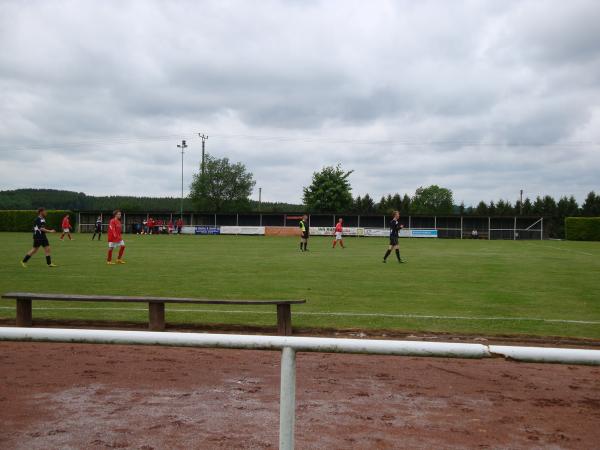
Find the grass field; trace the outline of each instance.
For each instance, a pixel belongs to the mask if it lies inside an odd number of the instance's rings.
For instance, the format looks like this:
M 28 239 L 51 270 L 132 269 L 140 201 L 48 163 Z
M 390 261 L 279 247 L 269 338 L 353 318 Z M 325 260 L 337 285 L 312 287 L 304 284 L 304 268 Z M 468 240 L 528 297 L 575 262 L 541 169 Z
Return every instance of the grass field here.
M 47 269 L 41 252 L 31 260 L 26 270 L 18 263 L 31 244 L 30 233 L 1 233 L 0 240 L 3 256 L 0 261 L 0 292 L 19 291 L 94 294 L 183 296 L 207 298 L 247 299 L 287 299 L 306 298 L 309 303 L 293 308 L 294 325 L 300 327 L 349 328 L 465 333 L 477 333 L 485 335 L 514 334 L 600 338 L 600 243 L 542 241 L 401 240 L 402 253 L 409 264 L 398 265 L 393 254 L 385 265 L 380 262 L 387 243 L 383 238 L 347 238 L 347 249 L 330 249 L 330 238 L 311 237 L 309 253 L 299 253 L 296 238 L 223 236 L 127 236 L 126 266 L 105 266 L 106 242 L 90 241 L 90 235 L 76 235 L 73 242 L 60 242 L 55 235 L 50 235 L 54 260 L 60 267 Z M 167 323 L 274 325 L 275 308 L 260 308 L 167 305 Z M 34 318 L 147 321 L 146 305 L 44 302 L 34 303 Z M 0 318 L 14 317 L 14 302 L 4 300 L 0 305 Z

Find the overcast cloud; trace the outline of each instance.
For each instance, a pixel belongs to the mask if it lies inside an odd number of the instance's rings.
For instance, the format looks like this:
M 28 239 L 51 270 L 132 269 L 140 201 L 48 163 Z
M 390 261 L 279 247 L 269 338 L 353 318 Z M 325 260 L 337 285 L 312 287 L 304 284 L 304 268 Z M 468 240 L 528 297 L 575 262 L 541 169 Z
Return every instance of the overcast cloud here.
M 0 190 L 27 187 L 61 188 L 95 194 L 179 196 L 181 161 L 176 145 L 184 138 L 189 144 L 185 158 L 186 192 L 199 163 L 202 144 L 196 133 L 208 133 L 207 152 L 245 163 L 263 189 L 264 200 L 298 202 L 314 170 L 334 163 L 355 171 L 351 178 L 355 195 L 414 192 L 421 185 L 437 184 L 453 189 L 456 202 L 475 203 L 480 200 L 516 199 L 521 187 L 528 196 L 574 194 L 581 202 L 588 190 L 600 191 L 600 6 L 598 0 L 482 1 L 195 1 L 0 1 Z

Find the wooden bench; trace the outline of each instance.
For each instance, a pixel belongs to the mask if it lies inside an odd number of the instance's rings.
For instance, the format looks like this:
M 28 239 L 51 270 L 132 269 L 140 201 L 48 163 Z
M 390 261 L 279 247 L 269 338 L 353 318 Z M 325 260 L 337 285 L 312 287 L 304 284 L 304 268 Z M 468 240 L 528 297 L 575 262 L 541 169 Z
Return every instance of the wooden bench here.
M 277 329 L 279 335 L 292 335 L 291 310 L 291 304 L 303 304 L 307 300 L 220 300 L 185 298 L 155 297 L 127 296 L 89 295 L 54 294 L 13 292 L 4 294 L 2 298 L 16 300 L 16 325 L 20 327 L 32 327 L 32 300 L 82 302 L 120 302 L 148 303 L 149 311 L 149 329 L 153 331 L 161 331 L 165 329 L 165 303 L 193 304 L 228 305 L 276 305 L 277 313 Z

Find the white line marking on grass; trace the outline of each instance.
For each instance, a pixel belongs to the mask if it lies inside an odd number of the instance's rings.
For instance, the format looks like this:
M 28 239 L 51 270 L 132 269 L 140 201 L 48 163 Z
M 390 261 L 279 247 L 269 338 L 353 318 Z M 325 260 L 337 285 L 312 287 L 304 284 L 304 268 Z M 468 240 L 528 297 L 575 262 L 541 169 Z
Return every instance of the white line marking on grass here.
M 588 256 L 595 256 L 594 254 L 575 250 L 552 246 L 546 246 L 549 248 L 575 253 L 576 253 Z
M 547 245 L 542 247 L 536 246 L 532 244 L 528 244 L 528 246 L 532 247 L 541 248 L 548 248 L 552 249 L 565 251 L 573 253 L 580 254 L 588 256 L 597 256 L 591 253 L 581 251 L 569 249 L 553 246 L 549 246 Z
M 364 317 L 398 318 L 419 319 L 446 320 L 491 321 L 529 321 L 554 323 L 600 325 L 600 321 L 557 319 L 534 318 L 522 317 L 480 317 L 458 316 L 425 315 L 409 314 L 360 313 L 347 312 L 293 312 L 294 315 L 317 316 Z M 241 314 L 268 315 L 275 315 L 277 312 L 265 311 L 234 310 L 198 309 L 171 309 L 167 312 L 206 313 Z M 146 312 L 149 310 L 142 308 L 130 308 L 96 307 L 87 308 L 79 307 L 34 307 L 33 310 L 89 311 L 93 310 L 112 311 Z M 0 307 L 0 309 L 7 310 L 15 309 L 11 307 Z

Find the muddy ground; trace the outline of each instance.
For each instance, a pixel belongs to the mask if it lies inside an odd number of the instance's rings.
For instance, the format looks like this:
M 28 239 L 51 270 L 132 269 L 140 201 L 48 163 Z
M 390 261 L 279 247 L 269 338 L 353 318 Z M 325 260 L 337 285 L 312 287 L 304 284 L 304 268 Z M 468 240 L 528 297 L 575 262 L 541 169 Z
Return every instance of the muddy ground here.
M 123 448 L 146 449 L 181 448 L 277 448 L 278 434 L 279 352 L 74 344 L 0 342 L 0 448 L 32 449 L 67 448 Z M 550 448 L 597 449 L 600 445 L 600 368 L 594 367 L 514 363 L 498 359 L 470 361 L 453 359 L 299 353 L 298 358 L 296 448 Z

